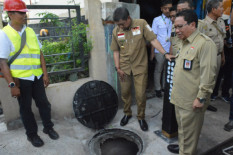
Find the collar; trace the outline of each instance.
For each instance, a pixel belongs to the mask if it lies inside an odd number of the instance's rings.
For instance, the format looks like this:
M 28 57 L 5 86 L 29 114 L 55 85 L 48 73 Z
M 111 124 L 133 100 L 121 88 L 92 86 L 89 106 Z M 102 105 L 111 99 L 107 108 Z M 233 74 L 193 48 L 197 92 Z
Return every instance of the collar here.
M 169 17 L 167 17 L 163 14 L 161 15 L 164 19 L 168 18 L 169 20 Z
M 200 32 L 197 28 L 196 31 L 194 31 L 187 39 L 183 40 L 186 41 L 190 43 L 193 42 L 193 41 Z
M 25 30 L 26 29 L 26 25 L 23 25 L 22 29 L 20 30 L 22 31 L 17 31 L 21 36 L 22 34 Z M 8 25 L 14 29 L 16 31 L 11 25 L 11 22 L 9 22 Z
M 218 22 L 214 20 L 207 15 L 206 18 L 206 19 L 209 23 Z
M 132 27 L 133 29 L 135 21 L 131 18 L 131 23 L 129 27 L 129 29 L 130 31 Z

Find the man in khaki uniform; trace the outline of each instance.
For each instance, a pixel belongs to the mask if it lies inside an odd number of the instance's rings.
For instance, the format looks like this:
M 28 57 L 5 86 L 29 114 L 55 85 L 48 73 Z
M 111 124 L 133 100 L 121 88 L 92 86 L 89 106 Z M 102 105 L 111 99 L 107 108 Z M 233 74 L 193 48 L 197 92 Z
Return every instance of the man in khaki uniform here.
M 132 99 L 131 94 L 131 79 L 133 78 L 135 89 L 135 93 L 138 109 L 137 116 L 140 126 L 143 131 L 148 131 L 148 126 L 145 120 L 146 94 L 145 94 L 147 82 L 148 62 L 146 47 L 146 40 L 151 42 L 151 44 L 163 54 L 166 58 L 170 60 L 171 56 L 167 54 L 158 41 L 150 26 L 149 26 L 145 20 L 141 19 L 133 19 L 131 18 L 127 9 L 123 7 L 115 9 L 113 16 L 114 21 L 117 25 L 113 31 L 113 35 L 112 39 L 111 50 L 114 51 L 114 57 L 115 67 L 120 79 L 121 91 L 121 96 L 124 103 L 124 112 L 125 114 L 121 121 L 120 125 L 123 126 L 127 124 L 132 115 L 131 106 Z
M 226 36 L 225 25 L 224 21 L 221 17 L 223 13 L 223 3 L 219 0 L 210 0 L 207 5 L 207 9 L 208 13 L 206 17 L 203 21 L 202 25 L 199 26 L 206 28 L 205 29 L 205 31 L 201 33 L 203 33 L 210 37 L 215 43 L 217 47 L 218 51 L 217 56 L 217 75 L 218 75 L 221 65 L 223 65 L 225 62 L 224 49 L 224 39 Z M 213 100 L 218 96 L 212 95 L 211 98 Z
M 179 38 L 182 39 L 181 50 L 176 56 L 176 65 L 174 69 L 173 82 L 173 86 L 171 96 L 171 103 L 175 104 L 175 109 L 176 117 L 178 125 L 178 129 L 179 155 L 195 155 L 196 149 L 204 118 L 204 114 L 209 102 L 206 101 L 210 99 L 211 93 L 214 87 L 217 67 L 217 50 L 216 46 L 212 40 L 204 34 L 200 33 L 197 28 L 198 24 L 198 18 L 195 12 L 191 10 L 186 10 L 177 14 L 174 25 L 176 29 L 176 33 Z M 169 148 L 175 145 L 169 145 L 168 148 Z M 177 151 L 172 153 L 178 153 Z
M 179 39 L 176 35 L 174 26 L 174 22 L 176 17 L 177 9 L 176 11 L 176 6 L 174 6 L 169 10 L 170 12 L 170 17 L 173 25 L 172 26 L 170 41 L 171 42 L 170 51 L 169 50 L 170 54 L 175 55 L 176 55 L 176 54 L 179 49 L 180 48 L 178 48 L 176 43 Z

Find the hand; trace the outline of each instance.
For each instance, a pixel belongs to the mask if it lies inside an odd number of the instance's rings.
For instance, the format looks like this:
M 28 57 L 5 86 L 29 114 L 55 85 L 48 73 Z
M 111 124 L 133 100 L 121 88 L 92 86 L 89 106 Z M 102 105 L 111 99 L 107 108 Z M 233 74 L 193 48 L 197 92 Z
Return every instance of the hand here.
M 193 103 L 193 110 L 198 109 L 196 108 L 201 108 L 205 105 L 201 103 L 200 104 L 200 100 L 196 98 Z
M 20 89 L 16 86 L 13 88 L 9 88 L 11 89 L 11 93 L 12 97 L 14 97 L 15 98 L 20 96 Z
M 48 74 L 44 74 L 43 77 L 44 86 L 45 88 L 49 85 L 49 81 Z
M 171 61 L 172 58 L 176 58 L 175 57 L 174 55 L 166 54 L 165 57 L 167 60 Z
M 224 66 L 225 62 L 225 56 L 221 56 L 221 66 Z
M 120 69 L 117 69 L 117 72 L 121 81 L 124 81 L 127 75 Z

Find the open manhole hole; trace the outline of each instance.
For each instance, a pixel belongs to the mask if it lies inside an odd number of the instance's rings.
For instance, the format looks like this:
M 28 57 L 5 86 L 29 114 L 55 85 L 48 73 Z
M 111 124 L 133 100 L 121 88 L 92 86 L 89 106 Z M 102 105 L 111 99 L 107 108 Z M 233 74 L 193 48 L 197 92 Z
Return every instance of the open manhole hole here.
M 142 153 L 143 149 L 143 142 L 141 138 L 135 133 L 131 131 L 127 130 L 119 129 L 104 129 L 100 131 L 95 135 L 93 137 L 90 141 L 88 145 L 89 145 L 90 154 L 93 155 L 139 155 Z

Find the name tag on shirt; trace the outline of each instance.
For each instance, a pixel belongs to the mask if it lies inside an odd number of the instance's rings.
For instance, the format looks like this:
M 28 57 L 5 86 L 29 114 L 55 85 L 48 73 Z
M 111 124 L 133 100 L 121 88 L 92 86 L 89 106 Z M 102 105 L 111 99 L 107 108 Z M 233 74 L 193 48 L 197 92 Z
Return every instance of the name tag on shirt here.
M 193 61 L 189 60 L 184 59 L 184 64 L 183 68 L 186 70 L 191 70 L 192 68 L 192 62 Z
M 141 26 L 136 26 L 138 27 L 135 27 L 131 29 L 133 34 L 133 35 L 137 35 L 141 34 L 140 27 Z

